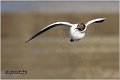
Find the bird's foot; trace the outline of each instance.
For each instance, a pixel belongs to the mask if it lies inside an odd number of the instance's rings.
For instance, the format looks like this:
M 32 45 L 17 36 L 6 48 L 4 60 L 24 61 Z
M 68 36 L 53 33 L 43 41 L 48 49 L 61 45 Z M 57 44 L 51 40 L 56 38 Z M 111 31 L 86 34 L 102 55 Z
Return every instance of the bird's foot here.
M 69 40 L 72 42 L 75 40 L 71 39 Z

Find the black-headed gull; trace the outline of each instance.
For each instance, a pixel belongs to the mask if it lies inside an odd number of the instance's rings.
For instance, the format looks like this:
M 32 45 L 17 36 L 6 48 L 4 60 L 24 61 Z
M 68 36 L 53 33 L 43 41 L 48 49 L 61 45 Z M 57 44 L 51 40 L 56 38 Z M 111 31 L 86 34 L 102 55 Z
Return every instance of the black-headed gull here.
M 85 36 L 85 32 L 87 28 L 87 26 L 91 24 L 92 23 L 100 23 L 105 21 L 105 18 L 99 18 L 91 20 L 86 23 L 82 23 L 78 24 L 80 23 L 74 24 L 73 24 L 66 22 L 56 22 L 52 24 L 49 25 L 41 30 L 36 34 L 30 38 L 30 39 L 25 42 L 26 44 L 28 42 L 39 35 L 50 29 L 61 25 L 68 26 L 70 29 L 70 33 L 69 31 L 71 39 L 70 40 L 71 42 L 80 40 L 81 39 Z

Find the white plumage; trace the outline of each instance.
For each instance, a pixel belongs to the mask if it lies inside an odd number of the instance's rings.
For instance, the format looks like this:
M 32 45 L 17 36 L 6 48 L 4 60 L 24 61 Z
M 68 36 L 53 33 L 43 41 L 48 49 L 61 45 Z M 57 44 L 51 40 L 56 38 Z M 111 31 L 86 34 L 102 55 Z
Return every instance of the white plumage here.
M 80 23 L 74 24 L 73 24 L 66 22 L 56 22 L 52 24 L 49 25 L 41 30 L 39 31 L 41 32 L 39 32 L 33 36 L 27 41 L 26 42 L 30 41 L 31 40 L 41 34 L 50 29 L 54 27 L 56 27 L 60 25 L 62 25 L 66 26 L 70 28 L 70 32 L 69 32 L 71 40 L 70 39 L 71 42 L 79 40 L 83 38 L 84 38 L 86 29 L 87 29 L 88 25 L 89 25 L 93 23 L 98 23 L 106 21 L 105 20 L 105 18 L 99 18 L 91 20 L 86 23 L 82 23 L 78 24 Z

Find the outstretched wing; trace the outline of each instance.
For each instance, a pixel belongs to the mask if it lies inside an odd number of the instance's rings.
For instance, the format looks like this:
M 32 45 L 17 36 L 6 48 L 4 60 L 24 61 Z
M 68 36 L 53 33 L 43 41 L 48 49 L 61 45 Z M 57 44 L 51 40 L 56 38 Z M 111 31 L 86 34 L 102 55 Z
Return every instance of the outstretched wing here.
M 94 19 L 89 21 L 85 24 L 87 26 L 91 24 L 92 23 L 100 23 L 105 21 L 107 19 L 105 18 L 96 18 L 98 19 Z
M 64 25 L 70 27 L 72 26 L 72 24 L 67 22 L 56 22 L 54 23 L 49 25 L 41 30 L 39 31 L 41 32 L 39 32 L 33 36 L 28 40 L 24 43 L 26 43 L 30 41 L 31 40 L 44 32 L 45 32 L 50 29 L 54 27 L 56 27 L 60 25 Z
M 99 18 L 91 20 L 86 23 L 85 24 L 86 27 L 85 28 L 83 31 L 80 32 L 82 32 L 86 31 L 87 27 L 91 24 L 94 23 L 100 23 L 105 21 L 107 19 L 105 18 Z

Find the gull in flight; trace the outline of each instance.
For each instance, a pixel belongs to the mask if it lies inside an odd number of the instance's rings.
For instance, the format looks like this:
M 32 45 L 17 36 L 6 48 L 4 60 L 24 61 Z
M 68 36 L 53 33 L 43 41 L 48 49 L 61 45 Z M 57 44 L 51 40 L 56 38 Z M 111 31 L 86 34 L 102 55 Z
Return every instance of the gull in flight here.
M 39 35 L 40 35 L 50 29 L 56 27 L 63 25 L 69 27 L 70 29 L 69 33 L 70 35 L 70 39 L 71 37 L 70 41 L 72 42 L 77 41 L 83 38 L 84 38 L 85 34 L 85 32 L 88 26 L 92 23 L 100 23 L 105 21 L 107 19 L 105 18 L 99 18 L 91 20 L 86 23 L 82 23 L 78 24 L 80 23 L 74 24 L 73 24 L 66 22 L 56 22 L 52 24 L 49 25 L 41 30 L 36 34 L 30 38 L 30 39 L 25 42 L 26 43 L 33 39 Z

